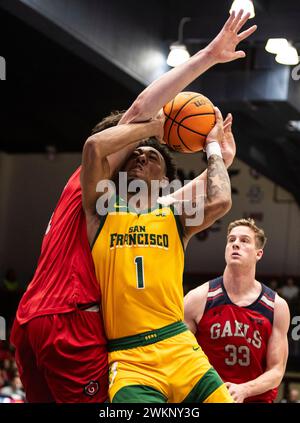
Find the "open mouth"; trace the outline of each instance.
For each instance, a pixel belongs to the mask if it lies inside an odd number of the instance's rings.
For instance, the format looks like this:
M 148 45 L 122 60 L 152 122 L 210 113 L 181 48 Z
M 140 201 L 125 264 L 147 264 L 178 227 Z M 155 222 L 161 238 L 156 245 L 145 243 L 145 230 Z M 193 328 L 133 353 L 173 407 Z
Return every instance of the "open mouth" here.
M 142 171 L 143 170 L 143 166 L 139 163 L 137 163 L 129 170 L 131 171 L 138 170 Z
M 235 252 L 234 253 L 233 252 L 231 256 L 234 257 L 240 257 L 241 255 L 239 253 Z

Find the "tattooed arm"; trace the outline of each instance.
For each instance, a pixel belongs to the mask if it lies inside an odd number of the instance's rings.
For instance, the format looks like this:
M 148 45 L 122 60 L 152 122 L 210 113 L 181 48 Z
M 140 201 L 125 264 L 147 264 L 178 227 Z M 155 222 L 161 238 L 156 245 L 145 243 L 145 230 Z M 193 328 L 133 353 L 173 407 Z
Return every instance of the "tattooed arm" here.
M 222 158 L 216 154 L 212 154 L 208 160 L 206 188 L 206 193 L 204 192 L 205 186 L 203 182 L 200 186 L 196 184 L 192 194 L 192 209 L 190 201 L 188 206 L 184 206 L 181 218 L 184 229 L 184 242 L 185 246 L 193 235 L 209 227 L 218 219 L 226 214 L 231 207 L 231 188 L 230 181 L 226 167 Z M 217 141 L 221 144 L 224 136 L 222 115 L 220 111 L 216 108 L 216 124 L 207 137 L 207 144 Z

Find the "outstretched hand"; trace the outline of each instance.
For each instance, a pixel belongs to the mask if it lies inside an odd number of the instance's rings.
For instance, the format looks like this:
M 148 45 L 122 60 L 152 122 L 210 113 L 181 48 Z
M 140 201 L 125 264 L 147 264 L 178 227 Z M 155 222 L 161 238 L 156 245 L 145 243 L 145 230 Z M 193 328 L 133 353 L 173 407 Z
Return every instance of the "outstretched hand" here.
M 256 24 L 250 27 L 250 28 L 240 33 L 239 32 L 249 18 L 251 13 L 248 13 L 243 16 L 243 10 L 240 10 L 236 16 L 234 10 L 226 22 L 222 29 L 216 37 L 206 48 L 209 53 L 212 57 L 215 63 L 223 63 L 232 61 L 246 56 L 245 52 L 241 50 L 235 51 L 238 44 L 245 39 L 251 35 L 257 28 Z

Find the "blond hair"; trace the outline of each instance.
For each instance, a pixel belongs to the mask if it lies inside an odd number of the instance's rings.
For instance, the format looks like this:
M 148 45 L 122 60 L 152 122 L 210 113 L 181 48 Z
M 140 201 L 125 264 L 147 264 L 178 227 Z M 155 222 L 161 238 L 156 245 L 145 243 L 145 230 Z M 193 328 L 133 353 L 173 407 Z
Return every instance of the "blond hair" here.
M 263 249 L 266 243 L 267 239 L 263 229 L 256 226 L 255 222 L 254 220 L 250 218 L 246 219 L 242 219 L 236 220 L 232 222 L 228 225 L 227 236 L 229 235 L 233 228 L 240 226 L 246 226 L 248 227 L 254 232 L 255 236 L 255 243 L 257 248 L 259 249 Z

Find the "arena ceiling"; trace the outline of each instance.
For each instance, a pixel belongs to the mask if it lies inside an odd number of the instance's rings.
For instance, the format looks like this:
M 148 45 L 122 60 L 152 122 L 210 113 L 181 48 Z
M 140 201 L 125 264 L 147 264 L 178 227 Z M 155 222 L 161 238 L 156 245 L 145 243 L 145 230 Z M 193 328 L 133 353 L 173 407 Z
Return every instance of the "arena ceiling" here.
M 92 126 L 111 110 L 127 108 L 138 93 L 157 76 L 168 69 L 165 62 L 169 44 L 177 39 L 178 25 L 183 16 L 191 17 L 191 21 L 184 25 L 183 39 L 192 54 L 210 41 L 226 19 L 232 1 L 221 0 L 210 2 L 191 0 L 185 2 L 152 0 L 147 3 L 134 0 L 123 2 L 115 0 L 56 1 L 44 0 L 0 0 L 0 56 L 6 57 L 6 84 L 1 84 L 1 125 L 0 150 L 11 153 L 43 152 L 51 145 L 59 152 L 80 150 Z M 297 123 L 300 119 L 300 80 L 296 81 L 291 78 L 292 68 L 275 63 L 274 56 L 265 52 L 264 47 L 266 40 L 271 37 L 284 37 L 292 41 L 300 53 L 300 2 L 296 0 L 256 0 L 256 17 L 249 22 L 258 24 L 259 30 L 242 47 L 247 51 L 247 59 L 216 67 L 188 89 L 202 92 L 213 100 L 225 113 L 231 110 L 235 119 L 235 133 L 238 144 L 238 157 L 291 192 L 300 204 L 300 131 Z

